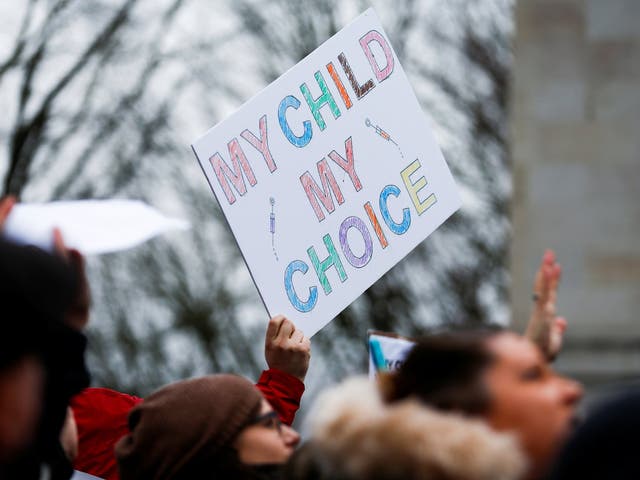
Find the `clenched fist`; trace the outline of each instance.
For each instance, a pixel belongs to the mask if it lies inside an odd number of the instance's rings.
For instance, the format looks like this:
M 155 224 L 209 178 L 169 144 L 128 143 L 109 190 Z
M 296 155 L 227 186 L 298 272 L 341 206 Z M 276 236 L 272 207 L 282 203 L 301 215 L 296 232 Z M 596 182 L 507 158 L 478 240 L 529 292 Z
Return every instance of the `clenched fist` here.
M 265 340 L 265 358 L 269 368 L 280 370 L 293 376 L 303 382 L 308 369 L 311 351 L 310 340 L 304 336 L 303 332 L 295 327 L 294 323 L 282 315 L 278 315 L 270 319 L 267 329 Z

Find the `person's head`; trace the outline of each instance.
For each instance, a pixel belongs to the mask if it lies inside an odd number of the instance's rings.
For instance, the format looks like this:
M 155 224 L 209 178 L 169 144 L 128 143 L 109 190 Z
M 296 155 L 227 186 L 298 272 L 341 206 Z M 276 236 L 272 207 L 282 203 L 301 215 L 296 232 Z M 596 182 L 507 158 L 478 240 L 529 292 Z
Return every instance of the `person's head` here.
M 384 387 L 388 401 L 414 396 L 427 404 L 443 410 L 455 411 L 482 418 L 497 431 L 514 432 L 530 461 L 533 477 L 545 470 L 573 427 L 576 406 L 583 393 L 578 383 L 554 373 L 537 347 L 527 339 L 512 332 L 494 331 L 459 332 L 432 336 L 419 341 L 399 371 L 385 381 Z
M 77 284 L 74 273 L 59 259 L 33 247 L 19 246 L 0 239 L 0 307 L 2 311 L 0 318 L 0 462 L 5 462 L 33 442 L 44 405 L 46 358 L 47 343 L 53 330 L 63 323 L 65 311 L 71 300 Z
M 263 397 L 258 415 L 250 419 L 249 423 L 237 434 L 233 441 L 232 446 L 237 453 L 239 459 L 243 464 L 252 465 L 284 464 L 291 455 L 300 438 L 297 432 L 287 425 L 281 423 L 277 413 Z
M 213 375 L 182 381 L 166 386 L 152 394 L 131 411 L 129 418 L 130 432 L 115 445 L 121 480 L 144 478 L 151 480 L 158 478 L 167 479 L 186 479 L 205 474 L 221 478 L 256 478 L 261 468 L 286 462 L 299 440 L 298 434 L 288 426 L 281 424 L 276 414 L 257 389 L 246 379 L 233 375 Z

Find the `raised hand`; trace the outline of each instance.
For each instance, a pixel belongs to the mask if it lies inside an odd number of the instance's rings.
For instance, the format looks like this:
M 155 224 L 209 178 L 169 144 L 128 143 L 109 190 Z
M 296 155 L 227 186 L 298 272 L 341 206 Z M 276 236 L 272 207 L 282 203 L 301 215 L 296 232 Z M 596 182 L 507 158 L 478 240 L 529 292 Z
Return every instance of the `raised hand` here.
M 77 249 L 68 249 L 64 243 L 62 235 L 59 229 L 55 228 L 53 232 L 54 248 L 56 254 L 66 261 L 75 272 L 78 279 L 78 284 L 76 294 L 65 315 L 65 323 L 71 327 L 80 330 L 84 329 L 89 320 L 90 300 L 90 290 L 85 268 L 85 261 L 83 256 Z
M 1 231 L 16 201 L 15 197 L 11 196 L 7 196 L 0 199 L 0 229 Z
M 558 287 L 562 272 L 561 265 L 557 262 L 555 254 L 552 250 L 547 250 L 544 254 L 539 268 L 534 279 L 533 292 L 533 305 L 525 334 L 528 338 L 538 345 L 549 361 L 555 359 L 562 346 L 564 333 L 567 327 L 567 322 L 563 317 L 557 316 L 556 307 Z
M 299 328 L 298 330 L 293 323 L 283 315 L 278 315 L 270 319 L 265 338 L 265 358 L 269 368 L 280 370 L 297 378 L 303 382 L 308 369 L 311 351 L 310 341 Z

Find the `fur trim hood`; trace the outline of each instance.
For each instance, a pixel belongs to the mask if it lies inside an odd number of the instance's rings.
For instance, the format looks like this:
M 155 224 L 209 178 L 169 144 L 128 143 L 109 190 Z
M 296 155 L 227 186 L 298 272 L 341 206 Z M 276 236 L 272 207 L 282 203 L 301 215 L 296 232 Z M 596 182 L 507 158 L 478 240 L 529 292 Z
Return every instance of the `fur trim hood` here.
M 389 406 L 383 405 L 375 384 L 364 378 L 351 379 L 321 395 L 310 413 L 308 425 L 311 435 L 310 441 L 292 461 L 293 478 L 385 479 L 476 480 L 514 480 L 522 478 L 526 466 L 523 454 L 512 436 L 495 432 L 482 421 L 474 420 L 455 414 L 438 412 L 414 401 L 405 401 Z M 314 475 L 307 475 L 310 469 Z

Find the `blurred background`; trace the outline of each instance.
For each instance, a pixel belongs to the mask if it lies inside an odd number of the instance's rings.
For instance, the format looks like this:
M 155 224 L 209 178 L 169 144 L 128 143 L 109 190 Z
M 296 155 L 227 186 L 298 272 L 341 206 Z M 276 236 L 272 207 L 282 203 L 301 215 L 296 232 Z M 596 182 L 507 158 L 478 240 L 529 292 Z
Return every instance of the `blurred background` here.
M 88 258 L 88 270 L 93 296 L 89 357 L 94 384 L 141 395 L 177 378 L 230 370 L 256 379 L 264 367 L 263 339 L 267 316 L 225 221 L 190 148 L 191 142 L 300 60 L 366 8 L 374 6 L 427 115 L 463 196 L 463 208 L 316 336 L 303 406 L 309 404 L 319 389 L 349 374 L 364 372 L 367 364 L 366 329 L 388 330 L 411 336 L 439 324 L 497 323 L 523 330 L 528 314 L 533 276 L 545 248 L 554 248 L 565 268 L 558 309 L 569 319 L 569 335 L 558 368 L 585 381 L 593 396 L 637 379 L 640 371 L 640 323 L 634 318 L 640 309 L 640 28 L 640 2 L 633 0 L 404 0 L 367 2 L 358 0 L 25 0 L 0 3 L 0 176 L 3 194 L 17 194 L 23 202 L 94 198 L 131 198 L 144 200 L 169 215 L 186 218 L 193 229 L 159 238 L 127 252 Z
M 559 307 L 570 323 L 567 339 L 558 363 L 559 369 L 580 379 L 587 386 L 592 398 L 640 379 L 640 158 L 640 28 L 640 2 L 633 0 L 572 0 L 550 1 L 519 1 L 515 10 L 513 79 L 509 115 L 513 183 L 511 255 L 511 301 L 514 324 L 522 327 L 528 307 L 526 300 L 531 288 L 530 280 L 541 246 L 546 245 L 555 249 L 564 268 Z

